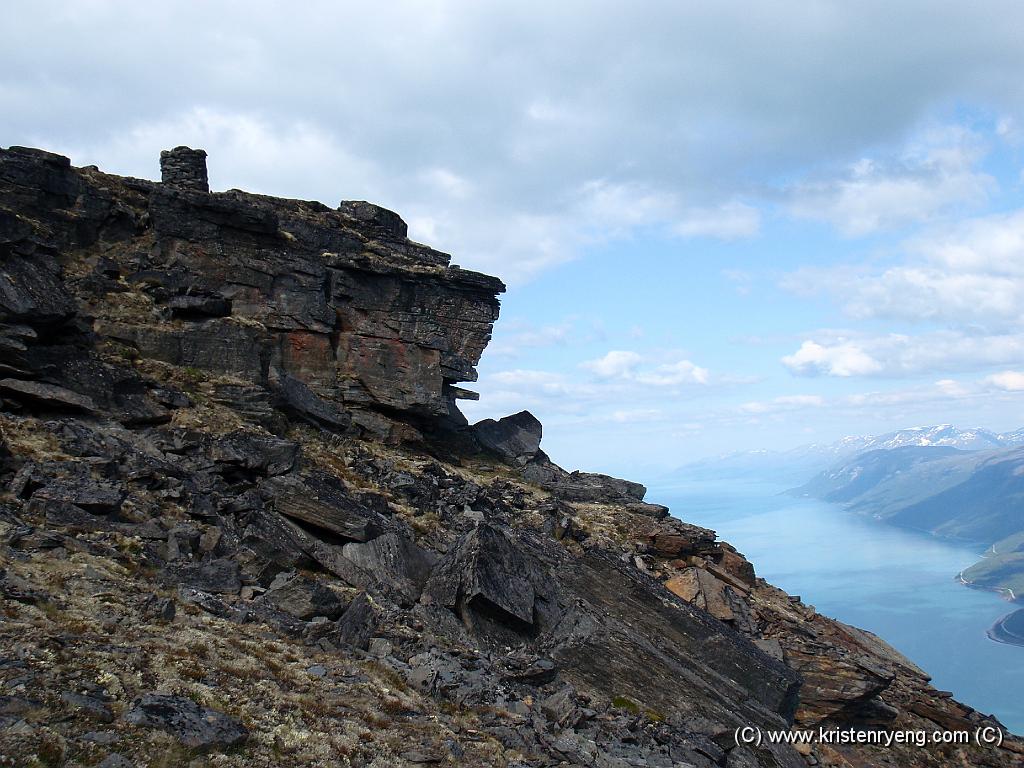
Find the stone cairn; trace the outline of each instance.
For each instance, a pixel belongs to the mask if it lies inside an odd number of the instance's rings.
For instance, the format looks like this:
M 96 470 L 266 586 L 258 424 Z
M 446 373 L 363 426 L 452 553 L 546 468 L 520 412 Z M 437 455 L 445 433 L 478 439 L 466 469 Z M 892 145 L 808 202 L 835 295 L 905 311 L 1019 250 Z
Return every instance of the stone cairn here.
M 209 187 L 206 163 L 207 153 L 201 149 L 194 149 L 184 146 L 179 146 L 173 149 L 161 151 L 160 162 L 162 183 L 186 190 L 209 193 Z

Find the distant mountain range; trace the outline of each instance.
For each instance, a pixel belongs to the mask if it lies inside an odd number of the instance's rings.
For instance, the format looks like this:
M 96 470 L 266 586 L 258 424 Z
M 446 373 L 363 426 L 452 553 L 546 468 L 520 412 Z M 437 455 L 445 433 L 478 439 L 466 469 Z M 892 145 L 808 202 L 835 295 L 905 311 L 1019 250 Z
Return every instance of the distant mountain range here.
M 792 483 L 802 483 L 811 475 L 844 460 L 872 450 L 888 450 L 910 446 L 925 447 L 945 447 L 969 451 L 980 451 L 1024 445 L 1024 428 L 1004 433 L 997 433 L 983 428 L 959 429 L 951 424 L 913 427 L 874 436 L 848 436 L 828 444 L 814 443 L 783 451 L 759 450 L 729 453 L 696 461 L 678 468 L 672 475 L 698 479 L 737 477 L 760 473 L 770 472 L 773 478 Z

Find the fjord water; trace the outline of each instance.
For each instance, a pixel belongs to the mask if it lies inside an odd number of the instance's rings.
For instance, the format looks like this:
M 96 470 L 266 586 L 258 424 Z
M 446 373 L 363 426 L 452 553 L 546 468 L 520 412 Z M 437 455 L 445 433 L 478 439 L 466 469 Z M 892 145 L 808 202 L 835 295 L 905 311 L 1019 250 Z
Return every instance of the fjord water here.
M 1012 732 L 1024 734 L 1024 648 L 996 643 L 985 635 L 991 623 L 1014 608 L 995 594 L 968 589 L 955 579 L 960 570 L 975 562 L 985 546 L 972 547 L 897 528 L 845 511 L 841 506 L 784 495 L 785 487 L 764 481 L 683 481 L 652 487 L 646 499 L 669 505 L 674 516 L 715 530 L 753 563 L 758 575 L 815 607 L 820 613 L 876 633 L 931 675 L 933 684 L 980 711 L 996 715 Z

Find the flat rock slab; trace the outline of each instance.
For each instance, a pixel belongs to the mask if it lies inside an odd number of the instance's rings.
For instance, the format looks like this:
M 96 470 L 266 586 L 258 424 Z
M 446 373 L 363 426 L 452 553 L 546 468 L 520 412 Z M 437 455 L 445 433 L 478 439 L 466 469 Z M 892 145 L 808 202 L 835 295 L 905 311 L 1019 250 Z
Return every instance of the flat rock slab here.
M 261 485 L 261 489 L 266 496 L 270 497 L 276 510 L 286 516 L 352 541 L 366 542 L 381 531 L 375 523 L 375 515 L 339 485 L 319 476 L 301 478 L 289 475 L 271 479 Z
M 178 696 L 158 694 L 146 694 L 134 701 L 124 719 L 128 723 L 142 727 L 157 728 L 168 732 L 186 747 L 199 750 L 222 750 L 243 743 L 248 737 L 248 731 L 235 719 L 215 710 L 201 707 L 190 699 Z
M 0 392 L 13 399 L 25 401 L 39 405 L 65 410 L 92 412 L 96 410 L 96 405 L 92 399 L 88 397 L 59 386 L 46 383 L 9 378 L 0 379 Z

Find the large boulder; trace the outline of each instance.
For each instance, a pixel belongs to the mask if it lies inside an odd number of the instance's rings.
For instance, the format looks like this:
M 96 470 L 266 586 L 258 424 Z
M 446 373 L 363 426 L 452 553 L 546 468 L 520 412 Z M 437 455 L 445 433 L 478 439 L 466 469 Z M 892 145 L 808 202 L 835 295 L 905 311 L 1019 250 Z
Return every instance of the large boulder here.
M 240 567 L 237 562 L 229 558 L 217 558 L 198 562 L 173 563 L 168 565 L 161 571 L 165 581 L 217 594 L 237 594 L 241 588 Z
M 306 621 L 318 616 L 336 619 L 344 612 L 346 605 L 334 591 L 314 580 L 301 575 L 281 573 L 276 577 L 265 594 L 259 600 L 295 618 Z
M 495 526 L 485 524 L 477 527 L 465 535 L 436 566 L 424 590 L 423 600 L 441 605 L 454 611 L 469 622 L 471 612 L 486 613 L 514 626 L 531 627 L 534 623 L 534 605 L 536 597 L 531 571 L 535 566 L 527 560 L 513 541 L 511 533 Z
M 17 400 L 41 409 L 91 413 L 97 410 L 96 405 L 92 399 L 87 396 L 71 391 L 61 386 L 39 382 L 6 378 L 0 380 L 0 394 L 11 399 Z
M 322 473 L 311 473 L 304 476 L 288 475 L 271 478 L 261 485 L 261 491 L 279 513 L 299 522 L 345 540 L 365 542 L 381 532 L 382 522 L 379 515 L 354 498 L 339 482 Z
M 300 452 L 297 443 L 267 435 L 263 435 L 237 430 L 216 440 L 211 446 L 210 457 L 228 473 L 235 472 L 250 473 L 268 476 L 280 475 L 290 471 L 295 465 Z
M 524 466 L 537 455 L 542 437 L 542 425 L 529 411 L 525 410 L 498 420 L 486 419 L 473 425 L 472 430 L 475 437 L 484 448 L 500 457 L 504 462 L 517 466 Z
M 417 600 L 437 558 L 434 553 L 420 548 L 410 539 L 395 532 L 390 532 L 364 543 L 356 542 L 346 543 L 342 549 L 343 556 L 357 565 L 360 571 L 369 575 L 372 581 L 359 586 L 377 586 L 393 594 L 402 602 L 411 604 Z

